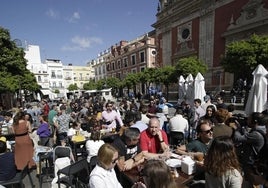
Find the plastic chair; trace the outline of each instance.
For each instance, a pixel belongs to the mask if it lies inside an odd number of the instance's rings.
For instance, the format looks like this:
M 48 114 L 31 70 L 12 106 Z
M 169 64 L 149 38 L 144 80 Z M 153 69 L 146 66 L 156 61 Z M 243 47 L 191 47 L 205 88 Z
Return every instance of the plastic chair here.
M 30 182 L 32 188 L 36 187 L 35 186 L 33 183 L 33 180 L 32 180 L 28 166 L 28 164 L 23 168 L 24 169 L 16 173 L 15 177 L 12 178 L 12 179 L 5 181 L 0 181 L 0 185 L 7 186 L 9 186 L 14 187 L 12 186 L 18 187 L 16 186 L 17 184 L 20 188 L 24 188 L 23 179 L 28 175 Z
M 177 145 L 184 144 L 184 134 L 183 132 L 179 132 L 171 131 L 170 134 L 170 144 L 173 145 Z
M 87 187 L 89 180 L 89 175 L 90 175 L 88 167 L 88 163 L 86 158 L 84 158 L 62 169 L 57 172 L 58 178 L 58 187 L 60 188 L 61 186 L 59 185 L 63 184 L 68 187 L 72 187 L 76 188 L 81 187 Z M 62 177 L 61 174 L 66 175 Z

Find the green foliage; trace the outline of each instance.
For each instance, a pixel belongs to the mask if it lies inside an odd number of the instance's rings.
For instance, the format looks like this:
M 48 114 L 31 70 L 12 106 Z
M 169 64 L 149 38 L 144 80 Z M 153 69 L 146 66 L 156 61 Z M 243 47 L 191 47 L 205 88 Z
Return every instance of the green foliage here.
M 102 80 L 98 80 L 96 83 L 96 88 L 97 90 L 101 90 L 105 88 L 106 88 L 107 84 L 106 86 L 106 79 L 100 79 Z
M 158 79 L 160 83 L 162 83 L 167 86 L 168 85 L 170 84 L 168 83 L 173 83 L 177 82 L 177 79 L 178 75 L 176 74 L 176 70 L 174 66 L 166 66 L 160 69 L 157 69 L 159 73 L 158 74 Z
M 90 80 L 89 82 L 84 84 L 83 87 L 84 90 L 95 90 L 97 86 L 96 85 L 95 81 L 94 80 Z
M 235 81 L 238 78 L 246 78 L 250 80 L 251 79 L 253 70 L 257 67 L 258 64 L 262 64 L 264 67 L 268 67 L 268 36 L 264 36 L 252 35 L 250 39 L 247 40 L 237 41 L 230 43 L 226 48 L 226 53 L 221 62 L 222 65 L 227 72 L 234 73 L 235 77 Z
M 0 65 L 1 63 L 0 70 L 0 92 L 15 92 L 16 90 L 23 89 L 30 91 L 36 91 L 39 87 L 37 84 L 34 74 L 33 74 L 26 68 L 27 64 L 27 60 L 24 57 L 24 52 L 22 48 L 18 48 L 13 40 L 12 42 L 11 40 L 9 32 L 9 31 L 1 27 L 0 28 Z
M 111 88 L 115 89 L 120 87 L 120 80 L 118 78 L 114 77 L 109 77 L 111 78 L 107 78 L 106 81 L 106 86 L 107 88 Z
M 61 92 L 57 89 L 55 89 L 54 93 L 59 94 Z
M 70 91 L 78 90 L 79 89 L 76 83 L 74 84 L 70 84 L 68 88 L 66 88 Z
M 129 89 L 134 87 L 139 81 L 139 77 L 138 76 L 140 75 L 133 73 L 129 73 L 122 82 L 122 86 L 125 87 L 127 87 Z
M 179 60 L 175 65 L 176 73 L 178 78 L 180 74 L 181 75 L 186 76 L 190 74 L 195 75 L 199 72 L 202 74 L 203 74 L 207 71 L 207 67 L 205 63 L 204 63 L 199 59 L 195 56 L 190 56 L 192 57 L 183 58 L 179 59 Z

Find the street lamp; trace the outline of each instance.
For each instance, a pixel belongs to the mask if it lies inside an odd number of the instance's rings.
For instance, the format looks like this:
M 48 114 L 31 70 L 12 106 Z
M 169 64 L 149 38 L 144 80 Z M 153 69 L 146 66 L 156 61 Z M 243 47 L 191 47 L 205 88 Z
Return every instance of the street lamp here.
M 219 79 L 219 91 L 223 90 L 221 89 L 222 77 L 222 71 L 219 71 L 216 73 Z

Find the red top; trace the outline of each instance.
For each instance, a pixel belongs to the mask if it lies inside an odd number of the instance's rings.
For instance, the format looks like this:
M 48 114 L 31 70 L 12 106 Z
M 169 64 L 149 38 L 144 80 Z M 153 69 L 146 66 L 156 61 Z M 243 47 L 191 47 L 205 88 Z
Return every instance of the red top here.
M 147 151 L 151 153 L 160 153 L 161 148 L 161 144 L 157 134 L 154 136 L 150 134 L 150 133 L 147 128 L 146 130 L 142 131 L 140 137 L 140 147 L 142 151 Z M 166 132 L 162 130 L 160 130 L 162 134 L 163 141 L 167 144 L 168 144 L 168 140 Z

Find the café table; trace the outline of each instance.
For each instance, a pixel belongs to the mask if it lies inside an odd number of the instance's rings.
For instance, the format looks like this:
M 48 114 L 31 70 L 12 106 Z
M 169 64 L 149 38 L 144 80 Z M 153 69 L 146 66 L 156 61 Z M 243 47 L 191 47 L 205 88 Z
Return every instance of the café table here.
M 80 154 L 82 157 L 85 156 L 87 154 L 86 147 L 86 143 L 88 139 L 89 141 L 89 138 L 88 137 L 84 137 L 84 139 L 80 140 L 71 139 L 70 142 L 71 147 L 73 151 L 75 161 L 77 161 Z
M 105 132 L 101 137 L 102 140 L 106 143 L 112 143 L 118 136 L 119 138 L 119 133 L 115 132 Z
M 127 178 L 126 179 L 134 184 L 134 183 L 142 180 L 142 176 L 141 178 L 139 172 L 137 168 L 134 168 L 128 171 L 124 171 L 122 174 L 123 178 Z M 194 174 L 190 175 L 183 173 L 180 168 L 178 168 L 176 169 L 179 175 L 178 177 L 174 178 L 176 183 L 179 185 L 181 184 L 182 185 L 186 185 L 190 183 L 191 183 L 191 182 L 194 178 Z
M 10 133 L 8 134 L 0 134 L 0 137 L 3 136 L 5 137 L 7 141 L 15 141 L 15 134 L 14 133 Z
M 133 185 L 135 182 L 142 181 L 142 177 L 141 177 L 137 167 L 136 167 L 132 169 L 131 170 L 122 172 L 121 179 L 122 177 L 122 181 L 129 182 L 131 182 Z M 174 168 L 176 169 L 178 173 L 178 177 L 173 177 L 175 181 L 178 185 L 184 185 L 184 186 L 189 184 L 190 183 L 194 180 L 194 174 L 189 175 L 183 172 L 182 173 L 181 167 L 177 167 L 179 168 Z M 173 167 L 172 169 L 174 169 Z
M 38 173 L 39 183 L 39 187 L 42 188 L 43 180 L 45 178 L 47 179 L 45 180 L 50 180 L 49 178 L 54 175 L 53 158 L 52 160 L 53 152 L 53 148 L 49 147 L 43 146 L 38 145 L 35 150 L 34 159 L 35 161 L 38 165 Z

